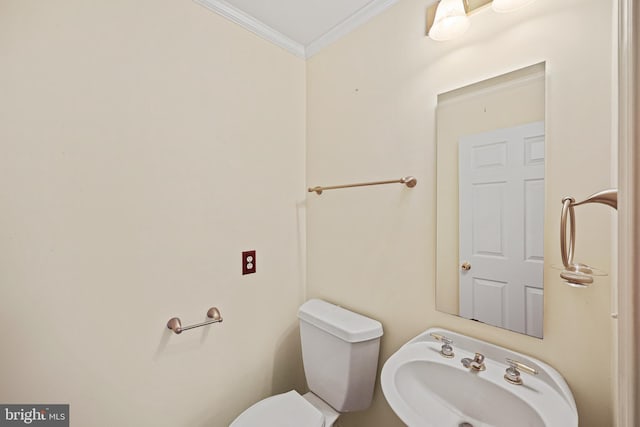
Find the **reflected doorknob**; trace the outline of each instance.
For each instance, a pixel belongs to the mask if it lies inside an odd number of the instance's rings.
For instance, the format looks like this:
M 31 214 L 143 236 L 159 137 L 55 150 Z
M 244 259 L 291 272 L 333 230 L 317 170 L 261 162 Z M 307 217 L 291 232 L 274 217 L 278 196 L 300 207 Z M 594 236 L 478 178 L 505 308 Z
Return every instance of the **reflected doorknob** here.
M 471 269 L 471 265 L 470 263 L 465 261 L 465 262 L 462 263 L 461 268 L 461 269 L 465 271 L 469 271 Z

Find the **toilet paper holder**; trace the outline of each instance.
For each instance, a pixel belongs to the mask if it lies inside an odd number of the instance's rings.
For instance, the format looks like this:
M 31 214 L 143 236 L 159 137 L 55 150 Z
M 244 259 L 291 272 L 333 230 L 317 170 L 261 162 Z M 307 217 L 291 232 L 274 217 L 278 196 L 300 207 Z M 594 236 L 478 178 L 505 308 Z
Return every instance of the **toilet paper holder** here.
M 207 316 L 210 320 L 200 323 L 187 326 L 182 326 L 180 318 L 176 317 L 171 318 L 167 323 L 167 328 L 171 330 L 176 334 L 180 334 L 184 331 L 216 323 L 219 323 L 223 321 L 219 310 L 215 307 L 211 307 L 207 312 Z

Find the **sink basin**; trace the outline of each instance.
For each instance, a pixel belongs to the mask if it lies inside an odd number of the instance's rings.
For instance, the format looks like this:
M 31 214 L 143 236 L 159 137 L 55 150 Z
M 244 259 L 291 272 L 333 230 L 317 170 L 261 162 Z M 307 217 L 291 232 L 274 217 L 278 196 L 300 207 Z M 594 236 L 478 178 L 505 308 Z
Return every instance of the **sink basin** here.
M 427 421 L 438 411 L 444 410 L 438 419 L 444 421 L 444 425 L 457 425 L 462 422 L 476 421 L 481 425 L 504 426 L 521 426 L 524 419 L 527 426 L 544 427 L 544 423 L 535 410 L 520 398 L 482 377 L 442 363 L 414 360 L 400 366 L 396 374 L 396 385 L 400 396 L 413 411 Z M 430 405 L 429 399 L 437 398 L 444 405 Z M 460 388 L 446 385 L 465 384 Z
M 578 418 L 574 399 L 565 381 L 556 370 L 544 363 L 533 358 L 453 332 L 440 329 L 429 329 L 403 346 L 386 361 L 381 374 L 381 382 L 384 395 L 391 407 L 404 423 L 411 427 L 470 427 L 578 427 Z M 507 367 L 506 358 L 517 360 L 536 369 L 539 375 L 521 374 L 523 385 L 514 385 L 503 379 Z M 475 372 L 463 366 L 461 358 L 473 358 L 476 352 L 484 354 L 486 371 Z M 441 343 L 432 337 L 431 333 L 443 335 L 453 340 L 454 358 L 445 358 L 440 353 Z

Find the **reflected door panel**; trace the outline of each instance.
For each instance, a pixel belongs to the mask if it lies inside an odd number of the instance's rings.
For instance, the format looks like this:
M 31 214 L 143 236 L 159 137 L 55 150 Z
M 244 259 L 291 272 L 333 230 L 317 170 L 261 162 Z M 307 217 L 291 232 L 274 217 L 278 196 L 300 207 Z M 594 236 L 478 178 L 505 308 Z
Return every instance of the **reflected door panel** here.
M 535 123 L 463 137 L 459 141 L 459 265 L 469 262 L 471 269 L 460 269 L 460 287 L 459 312 L 461 316 L 538 337 L 542 337 L 544 188 L 544 122 Z

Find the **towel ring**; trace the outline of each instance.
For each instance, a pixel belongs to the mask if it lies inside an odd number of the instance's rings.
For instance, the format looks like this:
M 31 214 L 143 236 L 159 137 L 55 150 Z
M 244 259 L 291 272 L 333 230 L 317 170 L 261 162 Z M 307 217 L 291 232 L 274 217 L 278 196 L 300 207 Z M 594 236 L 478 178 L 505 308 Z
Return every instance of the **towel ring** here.
M 573 256 L 575 241 L 575 213 L 573 205 L 576 200 L 570 197 L 565 197 L 562 201 L 563 204 L 561 216 L 560 235 L 560 244 L 563 266 L 568 270 L 573 263 Z M 570 224 L 570 232 L 568 245 L 567 249 L 567 237 L 566 233 L 567 219 Z
M 594 194 L 580 202 L 576 202 L 574 198 L 570 197 L 566 197 L 562 199 L 562 206 L 560 230 L 560 243 L 561 255 L 564 268 L 560 275 L 569 285 L 577 287 L 585 287 L 593 282 L 593 269 L 587 265 L 574 262 L 575 238 L 576 232 L 574 207 L 584 204 L 591 203 L 598 203 L 605 204 L 617 210 L 617 189 L 609 189 Z M 567 240 L 567 221 L 569 224 L 569 235 Z

